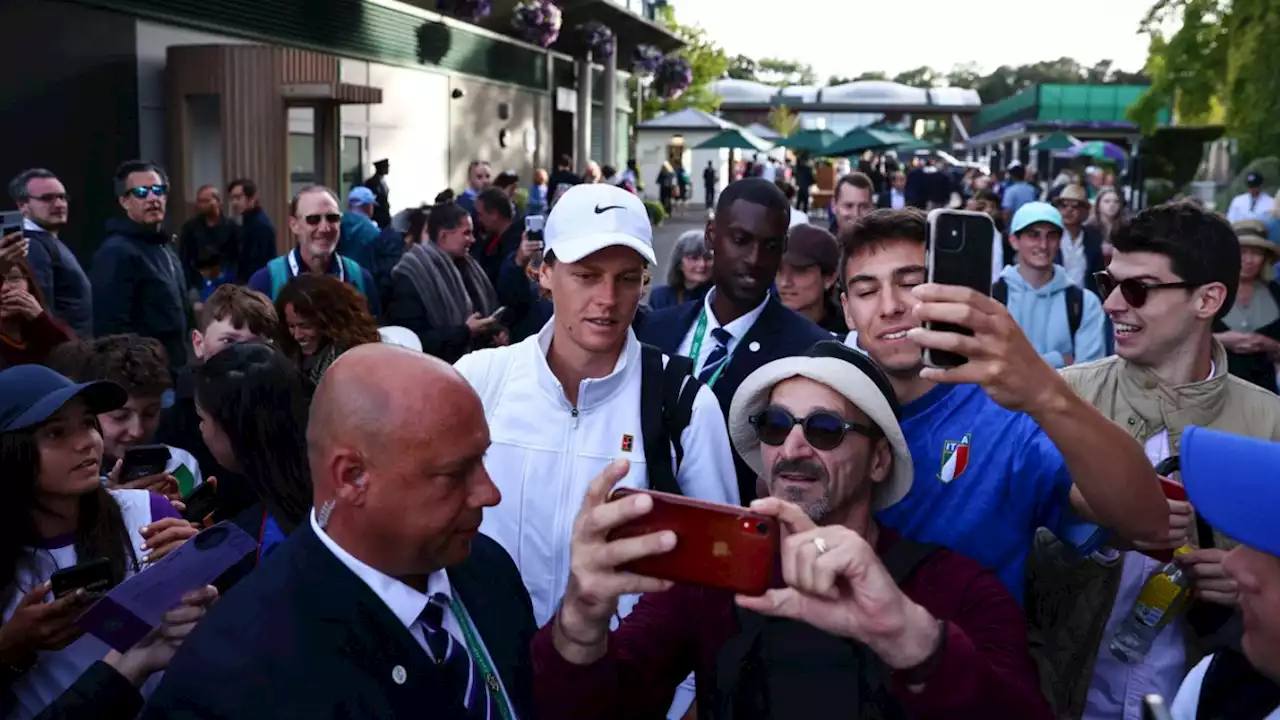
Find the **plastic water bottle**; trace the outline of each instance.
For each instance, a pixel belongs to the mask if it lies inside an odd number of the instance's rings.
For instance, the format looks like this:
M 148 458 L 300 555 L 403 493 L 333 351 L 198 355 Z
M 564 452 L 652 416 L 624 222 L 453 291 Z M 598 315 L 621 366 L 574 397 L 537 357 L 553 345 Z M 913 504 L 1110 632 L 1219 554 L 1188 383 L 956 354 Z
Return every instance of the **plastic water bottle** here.
M 1131 614 L 1117 631 L 1110 644 L 1110 649 L 1116 657 L 1127 664 L 1134 665 L 1141 663 L 1150 649 L 1155 638 L 1183 607 L 1189 592 L 1191 579 L 1187 572 L 1172 561 L 1163 566 L 1148 579 L 1140 592 Z M 1175 558 L 1190 552 L 1195 548 L 1183 545 L 1174 552 Z

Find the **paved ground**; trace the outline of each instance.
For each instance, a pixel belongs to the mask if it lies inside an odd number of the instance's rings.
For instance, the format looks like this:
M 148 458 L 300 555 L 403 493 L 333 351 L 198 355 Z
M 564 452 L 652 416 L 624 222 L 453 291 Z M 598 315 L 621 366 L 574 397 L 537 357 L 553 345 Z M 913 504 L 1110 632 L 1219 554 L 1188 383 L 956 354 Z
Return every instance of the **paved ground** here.
M 652 272 L 652 286 L 664 284 L 669 260 L 673 248 L 680 235 L 689 230 L 701 230 L 705 228 L 707 217 L 706 210 L 701 206 L 690 206 L 683 213 L 672 216 L 654 231 L 654 248 L 658 266 Z

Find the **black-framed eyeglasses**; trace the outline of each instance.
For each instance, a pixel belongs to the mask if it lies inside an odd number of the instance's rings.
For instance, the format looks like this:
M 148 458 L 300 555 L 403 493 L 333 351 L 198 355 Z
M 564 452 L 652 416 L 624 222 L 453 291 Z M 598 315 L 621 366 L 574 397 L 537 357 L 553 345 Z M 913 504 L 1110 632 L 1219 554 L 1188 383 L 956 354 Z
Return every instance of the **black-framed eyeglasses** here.
M 49 204 L 59 201 L 70 201 L 70 196 L 66 193 L 48 193 L 41 195 L 34 195 L 30 196 L 30 199 Z
M 327 220 L 331 225 L 336 225 L 340 224 L 342 218 L 341 214 L 335 213 L 330 213 L 326 214 L 313 214 L 304 216 L 303 219 L 309 226 L 318 226 L 322 220 Z
M 164 184 L 154 184 L 156 185 L 132 187 L 128 189 L 125 193 L 139 199 L 145 199 L 150 195 L 154 195 L 158 198 L 163 197 L 167 194 L 168 186 Z
M 1149 283 L 1133 278 L 1117 280 L 1107 271 L 1100 271 L 1093 274 L 1104 303 L 1118 287 L 1125 301 L 1133 308 L 1140 308 L 1145 305 L 1151 291 L 1166 289 L 1193 289 L 1200 286 L 1196 283 L 1183 281 L 1166 283 Z
M 814 448 L 820 450 L 831 450 L 839 446 L 850 431 L 869 437 L 877 437 L 876 428 L 847 421 L 836 413 L 829 411 L 818 411 L 798 419 L 788 411 L 779 407 L 773 406 L 765 409 L 750 418 L 751 424 L 755 427 L 759 440 L 764 444 L 772 446 L 782 445 L 794 427 L 798 425 L 802 427 L 805 440 Z

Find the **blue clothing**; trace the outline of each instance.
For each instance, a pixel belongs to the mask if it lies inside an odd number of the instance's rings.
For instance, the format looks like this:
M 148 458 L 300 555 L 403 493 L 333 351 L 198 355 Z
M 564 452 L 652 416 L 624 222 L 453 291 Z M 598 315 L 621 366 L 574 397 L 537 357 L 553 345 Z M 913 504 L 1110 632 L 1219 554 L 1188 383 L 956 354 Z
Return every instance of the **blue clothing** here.
M 683 298 L 677 299 L 676 292 L 671 286 L 665 285 L 655 287 L 649 292 L 648 305 L 653 310 L 661 310 L 691 301 L 702 301 L 713 285 L 709 282 L 690 290 L 686 290 Z
M 1055 528 L 1069 511 L 1071 479 L 1060 451 L 1029 416 L 1002 408 L 977 385 L 939 385 L 902 408 L 902 426 L 914 464 L 914 482 L 905 499 L 877 514 L 879 522 L 916 541 L 942 545 L 974 560 L 995 572 L 1018 601 L 1023 602 L 1026 559 L 1038 527 Z
M 54 316 L 67 324 L 81 341 L 93 338 L 93 327 L 92 288 L 88 277 L 72 251 L 56 236 L 28 224 L 24 229 L 24 236 L 29 239 L 28 263 L 45 298 L 46 307 Z
M 1016 212 L 1023 205 L 1037 200 L 1039 196 L 1039 190 L 1028 182 L 1012 183 L 1005 191 L 1002 198 L 1002 209 L 1012 214 Z
M 1273 214 L 1266 224 L 1267 228 L 1267 237 L 1274 243 L 1280 244 L 1280 215 Z
M 243 212 L 241 220 L 241 242 L 238 261 L 237 282 L 247 283 L 250 278 L 277 255 L 276 232 L 273 224 L 268 215 L 259 208 L 252 208 Z
M 534 185 L 529 188 L 524 213 L 526 215 L 542 215 L 546 213 L 548 200 L 548 191 L 546 185 Z
M 173 245 L 172 237 L 161 229 L 141 226 L 125 218 L 112 218 L 107 223 L 107 235 L 94 256 L 89 276 L 93 290 L 94 335 L 99 337 L 113 334 L 134 333 L 157 340 L 164 346 L 173 372 L 186 365 L 190 339 L 188 331 L 185 277 Z
M 274 300 L 276 296 L 273 292 L 271 276 L 269 267 L 263 267 L 253 274 L 246 285 L 251 289 L 260 292 Z M 366 297 L 369 311 L 375 318 L 380 316 L 381 310 L 379 295 L 376 291 L 376 285 L 370 272 L 362 266 L 361 270 L 363 287 L 369 291 Z M 331 258 L 328 274 L 336 276 L 340 275 L 342 265 L 339 254 L 335 253 Z M 290 252 L 299 268 L 306 267 L 300 256 L 299 251 L 296 247 Z M 358 287 L 351 277 L 346 277 L 346 282 Z
M 275 519 L 269 514 L 266 514 L 261 533 L 259 551 L 259 561 L 267 556 L 287 538 L 285 534 Z
M 1070 283 L 1063 267 L 1055 265 L 1053 278 L 1041 288 L 1032 288 L 1013 265 L 1005 267 L 1000 276 L 1008 289 L 1007 306 L 1010 313 L 1042 358 L 1055 369 L 1065 367 L 1064 355 L 1071 354 L 1075 363 L 1091 362 L 1106 356 L 1105 325 L 1101 302 L 1093 292 L 1082 291 L 1083 305 L 1079 327 L 1073 339 L 1068 319 L 1066 293 Z
M 340 237 L 336 252 L 355 261 L 363 268 L 371 271 L 375 266 L 375 253 L 381 231 L 372 219 L 360 212 L 349 210 L 342 215 Z

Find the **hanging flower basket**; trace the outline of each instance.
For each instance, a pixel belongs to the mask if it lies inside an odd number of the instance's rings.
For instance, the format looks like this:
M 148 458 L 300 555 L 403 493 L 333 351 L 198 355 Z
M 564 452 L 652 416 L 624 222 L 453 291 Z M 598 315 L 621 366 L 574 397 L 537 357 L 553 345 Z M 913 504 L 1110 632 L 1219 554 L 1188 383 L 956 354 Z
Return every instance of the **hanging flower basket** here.
M 490 14 L 492 7 L 492 0 L 437 0 L 437 10 L 443 14 L 465 19 L 471 22 L 478 22 Z
M 676 99 L 691 86 L 693 77 L 692 66 L 687 59 L 679 55 L 672 55 L 663 59 L 655 72 L 653 87 L 658 96 L 668 100 Z
M 581 34 L 584 43 L 597 58 L 607 58 L 613 55 L 615 48 L 615 41 L 614 34 L 609 27 L 598 21 L 592 21 L 579 25 L 576 29 Z
M 520 31 L 526 41 L 542 47 L 550 47 L 558 38 L 562 23 L 562 10 L 550 0 L 521 0 L 516 6 L 513 13 L 513 26 Z
M 662 51 L 653 45 L 641 44 L 636 46 L 633 55 L 633 65 L 636 72 L 646 75 L 654 73 L 663 62 L 664 58 Z

